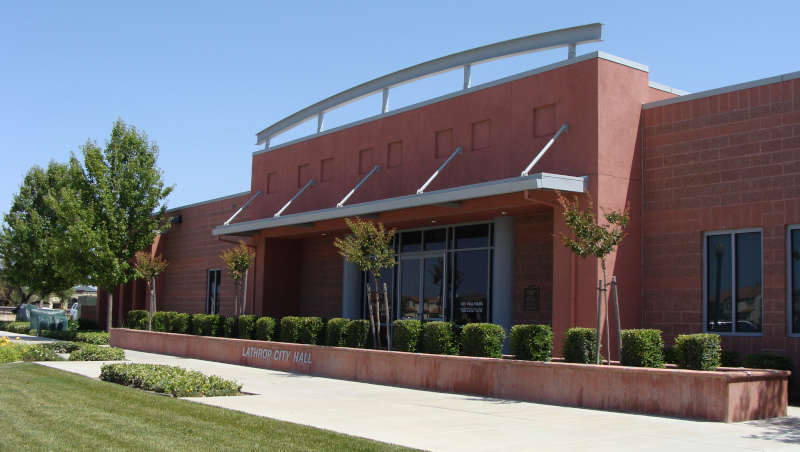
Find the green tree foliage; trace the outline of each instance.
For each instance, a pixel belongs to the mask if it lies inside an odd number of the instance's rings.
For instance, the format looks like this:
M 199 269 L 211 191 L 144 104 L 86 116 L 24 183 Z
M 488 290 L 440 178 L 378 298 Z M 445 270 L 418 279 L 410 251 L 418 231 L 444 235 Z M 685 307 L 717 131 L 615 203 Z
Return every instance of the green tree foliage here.
M 155 279 L 163 272 L 169 264 L 159 256 L 153 256 L 150 252 L 138 251 L 135 255 L 134 265 L 135 269 L 135 274 L 138 279 L 143 279 L 147 281 L 148 289 L 150 292 L 151 300 L 149 312 L 148 331 L 152 331 L 152 320 L 156 310 L 156 292 Z
M 379 293 L 378 279 L 382 270 L 393 267 L 396 263 L 394 250 L 390 246 L 395 230 L 386 231 L 383 224 L 379 222 L 376 224 L 356 217 L 355 220 L 344 219 L 352 234 L 342 239 L 337 237 L 333 243 L 339 250 L 341 255 L 348 261 L 355 264 L 362 272 L 366 271 L 372 274 L 375 287 L 374 293 L 377 298 Z M 374 343 L 379 346 L 380 330 L 380 322 L 375 322 L 371 299 L 368 303 Z M 379 302 L 378 303 L 378 311 L 380 311 Z M 389 317 L 387 311 L 387 322 Z
M 61 293 L 84 280 L 78 268 L 58 258 L 62 247 L 63 223 L 59 221 L 59 205 L 64 197 L 69 197 L 72 192 L 68 179 L 68 166 L 52 161 L 45 170 L 38 166 L 32 167 L 25 176 L 18 192 L 14 197 L 9 212 L 4 215 L 0 239 L 0 253 L 3 263 L 1 271 L 4 283 L 14 288 L 18 292 L 22 302 L 28 302 L 33 294 L 38 294 L 41 300 L 51 293 Z
M 73 155 L 70 162 L 69 173 L 70 184 L 75 188 L 75 195 L 62 200 L 60 217 L 65 228 L 65 258 L 79 265 L 92 284 L 109 290 L 108 327 L 111 327 L 113 299 L 112 289 L 133 279 L 136 275 L 131 270 L 131 261 L 135 253 L 151 245 L 156 235 L 166 230 L 169 225 L 164 219 L 166 199 L 173 187 L 165 187 L 161 171 L 156 165 L 159 147 L 153 142 L 149 142 L 146 134 L 118 119 L 112 129 L 111 135 L 104 148 L 99 147 L 96 142 L 88 141 L 82 148 L 83 164 Z
M 238 246 L 228 250 L 225 250 L 221 256 L 227 267 L 229 276 L 234 280 L 235 295 L 234 300 L 235 316 L 237 317 L 244 314 L 245 305 L 244 299 L 241 295 L 243 283 L 247 276 L 247 272 L 253 262 L 255 255 L 244 241 L 240 241 Z
M 607 279 L 606 256 L 615 251 L 625 236 L 624 230 L 630 222 L 629 211 L 629 204 L 623 211 L 615 211 L 601 208 L 606 223 L 600 224 L 597 219 L 591 195 L 587 193 L 587 208 L 581 209 L 577 195 L 572 202 L 556 191 L 558 201 L 564 209 L 563 217 L 567 225 L 571 230 L 573 237 L 566 236 L 562 232 L 560 240 L 566 247 L 583 258 L 593 256 L 600 259 L 603 272 L 603 301 L 607 307 L 607 293 L 605 289 L 608 285 Z M 598 333 L 596 349 L 596 359 L 598 364 L 600 357 L 600 337 Z M 600 331 L 600 298 L 598 298 L 598 331 Z M 620 332 L 619 320 L 617 320 L 618 337 Z M 619 318 L 618 306 L 616 314 Z

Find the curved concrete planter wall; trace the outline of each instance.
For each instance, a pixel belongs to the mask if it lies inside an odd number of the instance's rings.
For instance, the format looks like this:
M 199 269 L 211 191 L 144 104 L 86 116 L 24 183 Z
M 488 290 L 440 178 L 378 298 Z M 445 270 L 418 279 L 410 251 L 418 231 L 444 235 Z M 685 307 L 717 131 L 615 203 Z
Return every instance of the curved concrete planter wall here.
M 789 372 L 738 369 L 726 371 L 706 372 L 670 369 L 653 369 L 587 365 L 556 362 L 547 363 L 499 359 L 405 353 L 197 336 L 119 329 L 111 329 L 111 345 L 127 349 L 341 379 L 412 388 L 558 405 L 728 422 L 734 422 L 783 416 L 787 414 Z

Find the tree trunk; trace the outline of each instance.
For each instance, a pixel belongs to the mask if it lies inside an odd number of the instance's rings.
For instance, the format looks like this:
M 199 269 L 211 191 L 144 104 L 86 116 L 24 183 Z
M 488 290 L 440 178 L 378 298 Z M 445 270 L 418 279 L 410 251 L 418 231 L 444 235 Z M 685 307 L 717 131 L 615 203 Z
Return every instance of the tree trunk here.
M 619 305 L 618 300 L 618 296 L 616 276 L 612 276 L 612 283 L 611 283 L 614 295 L 614 305 L 616 316 L 617 331 L 618 341 L 618 353 L 621 361 L 621 350 L 622 346 L 621 333 L 621 327 Z
M 148 323 L 148 331 L 152 331 L 152 320 L 156 310 L 155 284 L 155 277 L 148 282 L 148 288 L 150 291 L 151 298 L 150 303 L 150 307 L 149 311 L 150 311 Z
M 598 286 L 597 315 L 597 325 L 596 334 L 595 349 L 596 355 L 595 364 L 598 365 L 600 364 L 601 335 L 602 321 L 602 281 L 599 279 Z
M 112 310 L 113 302 L 113 288 L 112 290 L 108 292 L 108 296 L 107 319 L 107 329 L 110 333 L 110 331 L 112 327 L 112 322 L 113 316 L 112 318 L 113 308 Z
M 378 337 L 376 336 L 376 332 L 371 297 L 371 292 L 369 284 L 366 285 L 367 296 L 367 300 L 369 315 L 370 326 L 373 339 L 373 345 L 378 349 Z
M 383 286 L 384 304 L 386 313 L 387 323 L 387 346 L 389 351 L 393 350 L 392 349 L 393 341 L 392 335 L 392 331 L 390 327 L 391 323 L 391 312 L 389 307 L 388 294 L 387 284 L 384 282 Z

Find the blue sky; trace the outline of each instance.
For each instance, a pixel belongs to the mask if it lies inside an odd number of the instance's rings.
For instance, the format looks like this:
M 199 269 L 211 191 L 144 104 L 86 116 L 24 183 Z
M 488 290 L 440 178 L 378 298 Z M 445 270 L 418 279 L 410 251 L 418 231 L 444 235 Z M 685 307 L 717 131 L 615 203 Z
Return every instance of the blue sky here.
M 33 165 L 46 166 L 51 159 L 64 162 L 90 138 L 103 145 L 117 117 L 145 132 L 160 148 L 159 164 L 168 183 L 176 185 L 168 206 L 175 207 L 249 190 L 251 159 L 257 132 L 290 114 L 341 91 L 399 69 L 464 50 L 532 34 L 597 22 L 605 23 L 602 42 L 578 47 L 578 55 L 599 50 L 649 66 L 650 80 L 692 92 L 696 92 L 800 70 L 800 2 L 794 0 L 753 2 L 725 1 L 662 2 L 418 1 L 389 2 L 315 1 L 36 1 L 0 0 L 0 211 L 7 211 L 25 173 Z M 558 49 L 477 66 L 473 71 L 473 85 L 565 59 L 567 49 Z M 460 89 L 461 73 L 453 72 L 393 90 L 389 108 L 396 108 Z M 374 96 L 326 115 L 326 129 L 379 113 L 380 99 Z M 317 123 L 312 122 L 282 137 L 283 141 L 311 132 Z

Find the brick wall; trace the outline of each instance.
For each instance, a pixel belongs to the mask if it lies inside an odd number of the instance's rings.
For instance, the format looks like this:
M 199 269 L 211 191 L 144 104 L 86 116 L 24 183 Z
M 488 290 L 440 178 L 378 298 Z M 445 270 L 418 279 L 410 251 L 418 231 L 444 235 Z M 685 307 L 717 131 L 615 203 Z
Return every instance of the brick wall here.
M 317 316 L 331 318 L 342 317 L 343 259 L 333 244 L 333 237 L 322 237 L 324 238 L 304 240 L 302 246 L 300 309 L 300 316 Z
M 513 324 L 552 324 L 553 264 L 553 212 L 517 217 L 515 225 L 514 284 L 514 305 Z M 538 312 L 524 311 L 524 289 L 531 284 L 538 286 L 540 299 Z
M 662 329 L 669 344 L 677 334 L 703 332 L 703 232 L 761 227 L 763 244 L 763 337 L 723 336 L 723 349 L 738 351 L 742 357 L 745 353 L 767 351 L 790 355 L 797 367 L 800 360 L 800 338 L 788 338 L 787 322 L 786 226 L 800 223 L 800 78 L 700 98 L 643 110 L 643 223 L 643 323 L 645 327 Z

